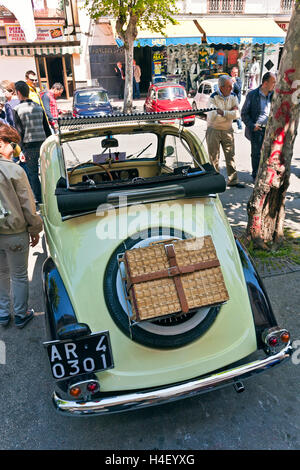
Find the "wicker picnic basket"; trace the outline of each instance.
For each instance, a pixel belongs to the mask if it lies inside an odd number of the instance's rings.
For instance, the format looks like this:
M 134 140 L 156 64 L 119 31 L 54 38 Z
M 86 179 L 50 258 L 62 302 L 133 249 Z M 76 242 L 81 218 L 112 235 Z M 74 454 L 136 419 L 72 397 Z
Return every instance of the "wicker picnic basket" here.
M 210 235 L 205 237 L 182 240 L 166 240 L 153 243 L 146 247 L 127 250 L 124 255 L 127 291 L 133 314 L 133 320 L 137 322 L 177 314 L 187 313 L 200 307 L 220 304 L 226 302 L 229 298 L 214 245 Z

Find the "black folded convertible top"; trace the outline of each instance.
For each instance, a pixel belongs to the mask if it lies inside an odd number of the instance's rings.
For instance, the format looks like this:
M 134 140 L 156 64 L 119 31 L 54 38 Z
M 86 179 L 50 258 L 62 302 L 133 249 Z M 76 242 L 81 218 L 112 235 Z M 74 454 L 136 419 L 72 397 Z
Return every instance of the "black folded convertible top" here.
M 128 204 L 153 202 L 154 201 L 182 198 L 203 197 L 212 194 L 224 192 L 226 188 L 226 183 L 224 177 L 220 174 L 216 172 L 212 165 L 207 163 L 203 165 L 203 171 L 195 169 L 184 174 L 173 174 L 144 179 L 140 178 L 121 182 L 117 184 L 109 182 L 95 187 L 79 185 L 68 188 L 58 184 L 55 193 L 59 211 L 63 219 L 82 215 L 96 211 L 99 205 L 109 203 L 118 206 L 118 198 L 126 196 Z

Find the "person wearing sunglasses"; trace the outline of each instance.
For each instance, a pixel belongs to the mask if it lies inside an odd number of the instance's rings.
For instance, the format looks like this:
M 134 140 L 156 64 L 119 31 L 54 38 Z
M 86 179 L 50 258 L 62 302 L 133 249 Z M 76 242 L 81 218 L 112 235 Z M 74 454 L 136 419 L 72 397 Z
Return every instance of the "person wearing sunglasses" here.
M 17 131 L 9 125 L 0 123 L 0 203 L 1 208 L 0 219 L 0 326 L 7 326 L 11 319 L 11 306 L 14 314 L 14 322 L 17 328 L 22 328 L 34 317 L 34 310 L 28 308 L 29 289 L 28 270 L 28 264 L 29 246 L 34 247 L 39 241 L 39 234 L 42 230 L 42 219 L 36 212 L 34 196 L 24 170 L 12 160 L 14 150 L 19 142 L 20 137 Z
M 27 84 L 29 87 L 29 99 L 42 106 L 42 102 L 39 94 L 38 85 L 38 81 L 37 76 L 34 71 L 30 70 L 25 73 L 25 80 Z

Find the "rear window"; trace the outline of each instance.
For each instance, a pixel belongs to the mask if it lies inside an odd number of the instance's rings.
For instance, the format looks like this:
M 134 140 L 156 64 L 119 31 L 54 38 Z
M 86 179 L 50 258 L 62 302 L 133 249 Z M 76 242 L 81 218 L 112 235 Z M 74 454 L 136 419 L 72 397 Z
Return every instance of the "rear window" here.
M 94 90 L 96 91 L 84 91 L 76 93 L 75 98 L 75 104 L 95 104 L 106 103 L 108 100 L 108 96 L 106 92 L 104 91 L 98 91 Z
M 184 89 L 185 88 L 177 87 L 167 87 L 165 88 L 159 89 L 157 93 L 157 99 L 160 100 L 166 100 L 185 99 L 186 97 L 186 93 Z

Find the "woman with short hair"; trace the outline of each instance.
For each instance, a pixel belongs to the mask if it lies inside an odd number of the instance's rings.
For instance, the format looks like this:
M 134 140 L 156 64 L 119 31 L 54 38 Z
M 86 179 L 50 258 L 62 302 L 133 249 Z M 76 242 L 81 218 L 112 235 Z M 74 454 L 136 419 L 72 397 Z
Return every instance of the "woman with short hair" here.
M 16 96 L 16 92 L 14 83 L 9 81 L 10 80 L 4 80 L 2 81 L 1 81 L 0 85 L 4 93 L 6 100 L 5 107 L 6 119 L 8 124 L 14 127 L 15 127 L 14 113 L 13 111 L 16 106 L 20 103 Z
M 29 243 L 33 248 L 39 241 L 39 234 L 42 230 L 42 218 L 36 213 L 35 200 L 28 179 L 24 170 L 12 160 L 14 148 L 20 140 L 18 132 L 11 126 L 0 123 L 0 325 L 7 326 L 11 318 L 11 307 L 10 288 L 12 288 L 12 295 L 15 325 L 19 328 L 24 327 L 33 317 L 34 311 L 28 308 L 29 285 L 28 276 L 28 265 Z

